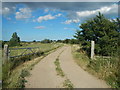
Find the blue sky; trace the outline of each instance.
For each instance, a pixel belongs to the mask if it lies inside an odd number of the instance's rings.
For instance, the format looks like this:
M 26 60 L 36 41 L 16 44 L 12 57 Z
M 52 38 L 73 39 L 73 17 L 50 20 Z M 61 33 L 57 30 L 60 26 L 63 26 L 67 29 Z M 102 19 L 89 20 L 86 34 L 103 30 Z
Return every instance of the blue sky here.
M 114 18 L 118 17 L 118 7 L 117 3 L 113 2 L 76 2 L 78 3 L 72 2 L 49 2 L 45 3 L 39 2 L 29 3 L 31 2 L 22 2 L 24 3 L 16 2 L 4 2 L 2 8 L 2 28 L 3 40 L 10 40 L 11 37 L 13 32 L 17 32 L 18 35 L 22 41 L 30 41 L 37 40 L 39 41 L 45 39 L 49 39 L 56 40 L 60 39 L 73 38 L 73 36 L 81 23 L 85 22 L 85 20 L 89 19 L 95 16 L 99 11 L 104 14 L 107 18 L 112 19 L 116 19 Z

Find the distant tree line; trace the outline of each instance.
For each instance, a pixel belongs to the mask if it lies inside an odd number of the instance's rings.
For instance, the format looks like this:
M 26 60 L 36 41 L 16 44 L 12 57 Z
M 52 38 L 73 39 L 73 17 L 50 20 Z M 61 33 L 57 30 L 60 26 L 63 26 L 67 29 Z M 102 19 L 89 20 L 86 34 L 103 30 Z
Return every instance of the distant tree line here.
M 119 48 L 120 44 L 120 19 L 117 18 L 116 20 L 112 20 L 112 21 L 106 18 L 103 14 L 99 13 L 99 15 L 95 15 L 97 16 L 93 18 L 89 20 L 88 20 L 84 23 L 81 24 L 80 27 L 82 30 L 77 30 L 77 31 L 74 36 L 82 45 L 84 50 L 87 51 L 88 54 L 90 54 L 90 41 L 95 41 L 95 53 L 101 55 L 108 56 L 113 55 L 117 52 L 120 52 L 120 46 Z
M 79 44 L 79 41 L 76 39 L 66 39 L 64 40 L 57 40 L 56 42 L 69 44 Z
M 55 40 L 45 39 L 39 42 L 44 43 L 54 43 L 52 42 L 56 43 L 60 43 L 73 44 L 78 44 L 79 43 L 77 39 L 69 39 L 59 40 Z

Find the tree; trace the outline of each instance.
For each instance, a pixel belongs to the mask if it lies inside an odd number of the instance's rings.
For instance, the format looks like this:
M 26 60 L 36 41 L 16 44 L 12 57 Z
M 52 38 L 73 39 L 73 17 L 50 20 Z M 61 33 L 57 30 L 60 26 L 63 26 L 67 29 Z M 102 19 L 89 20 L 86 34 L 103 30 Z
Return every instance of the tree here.
M 42 43 L 51 43 L 52 41 L 53 40 L 45 39 L 40 42 Z
M 16 46 L 20 45 L 20 36 L 19 38 L 16 32 L 14 32 L 11 39 L 10 38 L 9 45 L 12 46 Z
M 118 23 L 119 19 L 115 22 L 111 21 L 108 19 L 104 17 L 104 15 L 99 12 L 99 14 L 95 17 L 91 19 L 86 21 L 85 23 L 81 24 L 80 28 L 83 30 L 79 30 L 76 32 L 74 37 L 78 39 L 82 44 L 83 45 L 84 45 L 83 49 L 89 52 L 90 52 L 90 41 L 93 40 L 94 40 L 96 44 L 95 48 L 96 46 L 95 52 L 97 53 L 95 54 L 106 55 L 110 55 L 114 53 L 115 52 L 118 45 L 118 42 L 119 38 L 118 38 L 120 33 L 119 28 L 120 28 L 119 25 L 120 22 L 119 21 Z
M 33 42 L 36 42 L 36 40 L 33 40 Z

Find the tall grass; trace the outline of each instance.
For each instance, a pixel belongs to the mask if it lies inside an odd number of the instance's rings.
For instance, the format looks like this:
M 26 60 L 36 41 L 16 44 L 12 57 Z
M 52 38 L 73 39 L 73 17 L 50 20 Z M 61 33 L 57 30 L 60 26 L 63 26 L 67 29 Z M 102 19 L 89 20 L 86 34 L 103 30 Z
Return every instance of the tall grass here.
M 108 58 L 98 57 L 100 58 L 96 57 L 98 58 L 91 60 L 87 67 L 91 69 L 93 71 L 95 72 L 93 73 L 98 73 L 96 74 L 100 77 L 98 78 L 104 79 L 107 83 L 108 84 L 113 88 L 118 88 L 119 86 L 117 81 L 118 77 L 118 68 L 119 70 L 118 65 L 118 59 L 113 57 L 112 58 Z
M 2 50 L 0 48 L 0 80 L 2 80 Z
M 87 71 L 101 79 L 105 80 L 107 84 L 111 86 L 113 88 L 120 88 L 120 71 L 119 73 L 120 69 L 120 64 L 119 57 L 117 56 L 108 57 L 104 57 L 100 56 L 96 57 L 92 60 L 88 57 L 86 53 L 79 48 L 75 48 L 78 46 L 73 46 L 72 48 L 73 54 L 76 59 L 75 59 L 78 65 L 80 65 L 84 70 L 88 70 Z
M 7 80 L 11 74 L 14 69 L 18 66 L 22 64 L 27 61 L 31 60 L 36 57 L 38 57 L 44 53 L 40 54 L 38 54 L 39 52 L 37 54 L 33 54 L 25 56 L 24 56 L 17 58 L 12 58 L 7 62 L 4 64 L 3 65 L 3 69 L 2 67 L 3 71 L 2 75 L 3 77 L 2 76 L 3 83 L 3 87 L 6 87 L 9 83 L 8 84 Z

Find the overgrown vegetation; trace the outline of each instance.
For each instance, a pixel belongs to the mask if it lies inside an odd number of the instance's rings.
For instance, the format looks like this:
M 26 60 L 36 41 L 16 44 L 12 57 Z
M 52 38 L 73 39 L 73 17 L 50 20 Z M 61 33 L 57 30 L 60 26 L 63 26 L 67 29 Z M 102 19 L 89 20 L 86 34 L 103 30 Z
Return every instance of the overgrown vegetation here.
M 68 79 L 66 79 L 63 83 L 63 87 L 67 88 L 67 90 L 72 90 L 73 89 L 73 85 L 71 81 Z
M 3 74 L 2 72 L 3 76 L 2 74 L 3 78 L 2 76 L 3 82 L 3 88 L 12 88 L 10 87 L 14 88 L 12 87 L 17 88 L 24 88 L 24 86 L 25 82 L 26 82 L 24 77 L 29 74 L 27 70 L 31 70 L 32 68 L 39 60 L 38 59 L 35 63 L 34 60 L 34 58 L 42 56 L 46 56 L 49 52 L 56 49 L 61 46 L 62 46 L 61 44 L 59 45 L 55 45 L 52 47 L 47 48 L 47 51 L 46 48 L 44 52 L 44 50 L 45 46 L 41 51 L 43 52 L 37 52 L 36 54 L 32 54 L 30 55 L 24 56 L 17 58 L 12 58 L 7 62 L 4 64 L 2 70 L 3 68 Z M 26 68 L 29 67 L 29 69 L 25 69 L 24 71 L 24 67 L 22 70 L 22 68 L 17 71 L 16 70 L 18 67 L 23 65 L 25 65 L 23 64 L 27 62 L 34 62 L 28 66 L 26 66 Z M 49 47 L 48 43 L 46 46 L 48 45 Z
M 77 52 L 76 56 L 80 59 L 76 62 L 79 63 L 81 66 L 80 62 L 85 63 L 85 67 L 89 68 L 89 72 L 90 71 L 98 76 L 98 77 L 103 79 L 107 81 L 111 87 L 118 88 L 120 88 L 120 72 L 119 74 L 120 67 L 120 63 L 119 59 L 120 51 L 120 19 L 118 18 L 115 20 L 111 20 L 107 19 L 104 15 L 99 12 L 99 15 L 95 15 L 97 16 L 93 18 L 89 20 L 88 20 L 80 25 L 81 30 L 79 30 L 75 33 L 74 37 L 79 41 L 81 45 L 80 44 L 80 49 L 78 49 L 79 53 Z M 85 56 L 88 56 L 89 58 L 91 51 L 91 41 L 95 41 L 95 53 L 98 57 L 92 60 L 88 58 L 89 59 L 85 59 Z M 81 56 L 78 57 L 78 55 L 79 55 Z M 83 53 L 84 51 L 84 55 Z
M 80 49 L 78 45 L 74 45 L 72 48 L 72 50 L 73 54 L 76 59 L 75 59 L 77 64 L 83 68 L 85 70 L 86 70 L 97 77 L 106 81 L 108 85 L 109 85 L 113 88 L 119 88 L 120 83 L 119 79 L 120 81 L 120 77 L 119 74 L 120 76 L 119 67 L 120 69 L 119 59 L 114 57 L 108 57 L 98 56 L 96 57 L 92 60 L 88 57 L 86 52 L 81 49 Z
M 58 57 L 54 63 L 56 67 L 57 75 L 61 75 L 59 76 L 64 77 L 65 76 L 63 71 L 62 70 L 60 66 L 59 58 Z
M 41 54 L 38 52 L 37 54 L 33 54 L 25 56 L 24 56 L 17 58 L 11 58 L 7 63 L 6 61 L 4 65 L 3 63 L 3 67 L 2 70 L 3 68 L 2 72 L 3 71 L 2 75 L 3 77 L 2 76 L 3 84 L 3 88 L 5 85 L 6 87 L 8 83 L 6 81 L 9 77 L 10 76 L 12 71 L 17 67 L 27 61 L 29 61 L 33 59 L 42 55 L 43 55 L 43 53 Z M 38 55 L 38 53 L 39 53 L 39 54 Z
M 25 84 L 27 81 L 26 82 L 25 77 L 29 76 L 30 74 L 28 71 L 28 70 L 23 69 L 21 72 L 20 77 L 19 75 L 19 79 L 16 85 L 18 85 L 15 87 L 18 87 L 25 88 Z
M 68 44 L 79 44 L 79 40 L 75 39 L 65 39 L 63 40 L 57 40 L 56 42 Z
M 2 51 L 0 46 L 0 80 L 2 80 Z
M 95 41 L 95 53 L 98 55 L 108 56 L 115 55 L 115 54 L 120 55 L 118 54 L 117 53 L 119 47 L 120 49 L 120 47 L 117 46 L 120 46 L 120 39 L 119 41 L 120 35 L 120 19 L 116 18 L 118 19 L 111 21 L 109 19 L 105 18 L 103 14 L 99 13 L 99 15 L 95 15 L 97 16 L 93 18 L 89 20 L 88 20 L 84 23 L 80 25 L 80 28 L 83 30 L 79 30 L 77 31 L 75 36 L 74 37 L 79 40 L 79 42 L 83 45 L 83 49 L 86 51 L 87 51 L 88 54 L 90 54 L 90 41 L 93 41 L 91 40 Z

